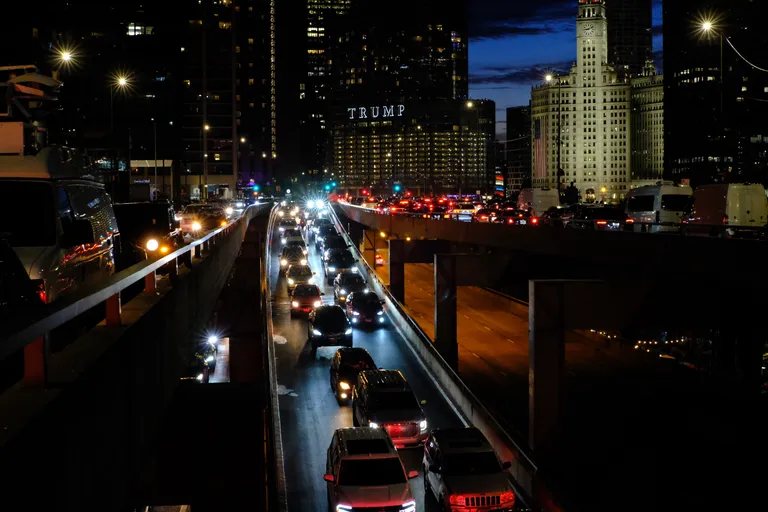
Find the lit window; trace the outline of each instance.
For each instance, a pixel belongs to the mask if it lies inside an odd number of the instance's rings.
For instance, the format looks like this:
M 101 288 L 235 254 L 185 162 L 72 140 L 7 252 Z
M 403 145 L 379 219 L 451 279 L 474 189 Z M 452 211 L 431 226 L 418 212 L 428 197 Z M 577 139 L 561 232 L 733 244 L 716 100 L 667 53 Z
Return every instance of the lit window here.
M 231 27 L 231 22 L 228 22 L 220 21 L 218 25 L 220 29 L 230 29 Z
M 215 154 L 214 155 L 214 159 L 215 161 L 219 161 L 221 159 L 221 155 L 217 153 Z

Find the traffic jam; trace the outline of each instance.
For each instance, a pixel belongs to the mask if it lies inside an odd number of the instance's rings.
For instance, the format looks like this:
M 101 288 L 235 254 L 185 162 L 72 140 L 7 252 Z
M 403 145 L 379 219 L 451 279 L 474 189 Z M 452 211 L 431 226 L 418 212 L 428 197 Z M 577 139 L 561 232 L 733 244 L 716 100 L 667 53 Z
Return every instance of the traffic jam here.
M 423 509 L 456 512 L 510 511 L 516 507 L 516 497 L 506 472 L 511 463 L 501 461 L 481 432 L 473 427 L 435 428 L 422 407 L 427 402 L 419 400 L 401 369 L 381 367 L 366 349 L 355 344 L 355 333 L 364 330 L 373 332 L 390 322 L 385 301 L 369 286 L 354 249 L 336 226 L 325 199 L 301 202 L 285 200 L 276 207 L 272 245 L 279 245 L 279 286 L 285 286 L 290 305 L 290 323 L 302 319 L 306 324 L 306 349 L 314 361 L 320 347 L 333 347 L 328 366 L 329 390 L 338 406 L 351 408 L 351 424 L 335 430 L 327 450 L 324 474 L 316 476 L 326 481 L 328 506 L 331 512 L 378 511 L 416 512 Z M 401 457 L 405 450 L 421 452 L 419 470 L 409 470 Z M 418 504 L 411 485 L 422 473 L 426 508 Z M 310 264 L 314 261 L 320 262 L 316 268 Z

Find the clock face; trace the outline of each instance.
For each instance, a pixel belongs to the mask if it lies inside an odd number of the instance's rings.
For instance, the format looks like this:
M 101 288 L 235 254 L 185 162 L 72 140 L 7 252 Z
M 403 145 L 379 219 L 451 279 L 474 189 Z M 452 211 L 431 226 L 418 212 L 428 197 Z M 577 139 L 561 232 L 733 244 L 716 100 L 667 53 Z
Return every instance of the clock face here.
M 585 24 L 584 27 L 584 35 L 589 36 L 595 35 L 594 34 L 594 25 L 590 23 L 591 24 Z

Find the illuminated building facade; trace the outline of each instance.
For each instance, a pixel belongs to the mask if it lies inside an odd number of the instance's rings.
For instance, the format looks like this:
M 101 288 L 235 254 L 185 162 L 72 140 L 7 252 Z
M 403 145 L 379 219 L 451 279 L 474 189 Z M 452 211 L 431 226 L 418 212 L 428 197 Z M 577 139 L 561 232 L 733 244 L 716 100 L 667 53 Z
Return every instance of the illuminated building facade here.
M 579 0 L 577 22 L 577 60 L 567 75 L 553 76 L 550 81 L 533 89 L 531 102 L 532 114 L 532 186 L 557 188 L 559 179 L 561 192 L 573 182 L 585 201 L 620 201 L 634 184 L 633 159 L 643 165 L 636 173 L 643 176 L 660 175 L 664 144 L 661 135 L 664 125 L 661 92 L 663 76 L 657 75 L 650 64 L 645 68 L 646 75 L 633 79 L 621 78 L 610 61 L 605 0 Z M 639 134 L 632 133 L 635 128 L 645 130 Z M 634 114 L 641 116 L 633 122 Z M 558 160 L 561 171 L 558 179 Z
M 395 116 L 383 118 L 384 108 L 378 109 L 379 115 L 373 118 L 374 106 L 364 106 L 366 117 L 360 118 L 357 106 L 338 111 L 333 122 L 333 163 L 334 175 L 343 189 L 357 195 L 363 189 L 369 189 L 377 193 L 388 193 L 397 182 L 417 193 L 454 193 L 461 188 L 463 193 L 489 192 L 493 186 L 493 167 L 489 167 L 493 128 L 495 124 L 495 103 L 487 100 L 453 100 L 390 105 Z M 354 117 L 350 117 L 349 109 L 356 108 Z

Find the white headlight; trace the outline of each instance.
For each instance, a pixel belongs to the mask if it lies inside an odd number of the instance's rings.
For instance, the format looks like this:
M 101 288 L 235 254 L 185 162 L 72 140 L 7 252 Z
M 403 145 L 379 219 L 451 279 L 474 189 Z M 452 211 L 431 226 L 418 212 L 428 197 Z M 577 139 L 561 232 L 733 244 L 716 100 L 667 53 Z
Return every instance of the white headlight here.
M 285 239 L 281 239 L 281 243 L 284 244 L 286 244 L 287 240 Z
M 344 289 L 340 289 L 339 293 L 342 295 L 346 295 L 347 293 L 348 292 Z
M 192 230 L 194 231 L 198 231 L 202 229 L 202 227 L 200 223 L 196 221 L 192 223 Z
M 198 381 L 202 381 L 204 377 L 205 376 L 201 373 L 202 374 L 198 374 L 196 378 Z
M 315 301 L 313 304 L 314 307 L 317 308 L 321 306 L 322 305 L 321 301 Z
M 292 301 L 292 304 L 291 302 L 292 307 L 299 307 L 299 303 L 296 301 Z
M 377 314 L 378 315 L 380 316 L 383 315 L 383 311 L 378 311 Z
M 308 279 L 307 283 L 310 284 L 315 284 L 316 281 L 314 277 L 312 277 Z
M 334 267 L 328 267 L 328 271 L 331 272 L 335 272 L 336 270 L 336 268 Z
M 350 328 L 345 331 L 345 335 L 349 335 L 353 332 L 351 328 Z
M 154 251 L 158 249 L 159 245 L 158 241 L 154 239 L 149 239 L 146 244 L 146 248 L 150 251 Z
M 321 331 L 317 330 L 318 329 L 313 329 L 313 332 L 312 330 L 313 335 L 319 336 L 322 335 Z
M 353 267 L 350 269 L 353 273 L 357 273 L 358 271 L 359 270 L 355 267 Z
M 421 432 L 423 432 L 427 430 L 427 420 L 425 419 L 420 422 L 419 425 Z
M 305 259 L 301 259 L 300 262 L 301 265 L 307 265 L 307 260 Z
M 284 216 L 284 212 L 280 211 L 278 211 L 278 216 L 282 217 Z
M 295 281 L 293 279 L 289 278 L 288 280 L 288 284 L 291 285 L 295 284 Z
M 308 208 L 314 208 L 315 206 L 315 201 L 311 200 L 307 203 Z
M 373 428 L 377 428 L 379 427 L 377 423 L 373 422 L 369 422 L 369 427 Z
M 342 381 L 339 383 L 339 387 L 344 390 L 348 390 L 350 389 L 350 385 L 346 382 Z
M 206 357 L 205 362 L 210 363 L 214 361 L 215 359 L 213 355 Z
M 357 311 L 353 311 L 352 313 L 354 316 L 358 316 L 361 314 Z
M 287 259 L 282 259 L 281 262 L 281 266 L 286 266 L 288 263 Z
M 225 211 L 227 215 L 231 215 L 235 212 L 234 211 L 232 207 L 227 207 L 225 210 Z

